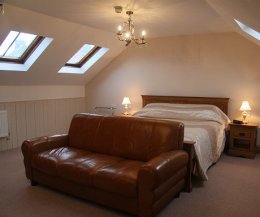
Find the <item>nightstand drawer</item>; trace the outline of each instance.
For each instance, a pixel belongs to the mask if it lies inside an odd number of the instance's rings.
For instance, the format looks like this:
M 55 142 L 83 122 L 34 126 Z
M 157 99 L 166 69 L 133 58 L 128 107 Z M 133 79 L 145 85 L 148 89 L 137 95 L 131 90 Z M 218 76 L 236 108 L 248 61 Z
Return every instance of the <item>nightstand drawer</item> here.
M 230 123 L 230 132 L 229 145 L 229 149 L 228 153 L 231 155 L 236 156 L 240 156 L 250 158 L 254 158 L 256 153 L 256 149 L 257 129 L 257 125 L 252 123 L 244 124 L 238 124 Z
M 252 136 L 250 131 L 240 130 L 235 129 L 234 132 L 234 137 L 238 137 L 248 139 L 252 138 L 250 137 Z

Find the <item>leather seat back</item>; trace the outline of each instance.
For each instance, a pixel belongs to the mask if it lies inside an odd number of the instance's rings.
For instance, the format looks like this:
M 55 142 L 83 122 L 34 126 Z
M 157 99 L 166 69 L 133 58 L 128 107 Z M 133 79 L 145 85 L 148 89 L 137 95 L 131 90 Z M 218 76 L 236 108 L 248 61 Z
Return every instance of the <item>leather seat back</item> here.
M 184 128 L 183 124 L 178 122 L 149 119 L 143 118 L 125 117 L 115 116 L 109 117 L 87 114 L 78 114 L 73 117 L 69 132 L 69 142 L 70 146 L 87 150 L 88 151 L 118 156 L 134 160 L 147 161 L 163 152 L 176 149 L 182 149 L 183 142 Z

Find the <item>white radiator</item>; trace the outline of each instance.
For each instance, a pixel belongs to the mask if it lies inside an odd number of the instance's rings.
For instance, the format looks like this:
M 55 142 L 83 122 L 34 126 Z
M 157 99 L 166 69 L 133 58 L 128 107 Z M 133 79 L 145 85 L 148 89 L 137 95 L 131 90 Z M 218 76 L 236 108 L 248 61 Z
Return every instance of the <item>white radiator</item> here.
M 0 111 L 0 138 L 3 137 L 8 137 L 8 124 L 7 115 L 7 111 Z

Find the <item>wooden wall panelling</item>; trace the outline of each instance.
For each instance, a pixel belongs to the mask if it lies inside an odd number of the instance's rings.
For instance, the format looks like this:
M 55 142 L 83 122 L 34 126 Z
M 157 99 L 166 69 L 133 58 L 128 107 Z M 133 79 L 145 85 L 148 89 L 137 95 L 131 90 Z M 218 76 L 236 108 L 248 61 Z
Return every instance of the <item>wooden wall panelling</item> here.
M 49 135 L 54 134 L 56 133 L 55 128 L 56 119 L 55 114 L 56 113 L 55 102 L 54 100 L 47 100 L 49 101 L 45 101 L 44 106 L 44 115 L 45 131 L 45 135 Z
M 26 102 L 16 102 L 16 116 L 17 124 L 16 122 L 17 132 L 17 146 L 19 146 L 21 145 L 23 141 L 27 139 L 27 131 L 26 126 L 27 128 L 26 119 Z
M 71 113 L 71 118 L 72 118 L 74 114 L 73 111 L 76 111 L 76 113 L 79 113 L 83 111 L 80 111 L 80 108 L 84 107 L 85 109 L 85 100 L 80 100 L 76 98 L 74 99 L 73 100 L 73 101 L 70 113 Z
M 35 118 L 36 120 L 35 113 L 35 104 L 38 102 L 31 101 L 30 102 L 26 102 L 25 106 L 26 120 L 26 138 L 32 138 L 36 137 L 36 127 Z
M 75 98 L 71 104 L 72 105 L 71 110 L 71 117 L 69 121 L 70 123 L 71 121 L 71 120 L 74 115 L 74 114 L 79 113 L 85 112 L 86 110 L 86 101 L 84 97 L 84 99 L 76 98 Z M 82 109 L 82 108 L 84 108 L 83 112 Z
M 85 108 L 84 112 L 85 110 L 86 112 L 86 102 L 87 104 L 86 99 L 85 97 L 84 99 L 80 101 L 78 99 L 79 103 L 78 112 L 80 112 L 80 108 Z
M 86 102 L 85 98 L 74 98 L 72 99 L 44 100 L 21 102 L 16 102 L 0 103 L 0 110 L 7 110 L 8 116 L 8 121 L 10 136 L 7 138 L 0 138 L 0 151 L 15 148 L 20 147 L 23 141 L 27 139 L 35 137 L 55 134 L 60 133 L 67 133 L 72 118 L 74 114 L 78 113 L 85 112 L 86 106 Z
M 3 150 L 5 150 L 7 145 L 6 144 L 6 140 L 5 142 L 6 138 L 0 138 L 0 151 Z M 7 110 L 5 108 L 5 104 L 1 103 L 0 104 L 0 110 Z
M 7 149 L 11 149 L 14 148 L 19 147 L 17 141 L 17 131 L 16 122 L 17 124 L 16 117 L 16 104 L 11 102 L 10 103 L 6 103 L 6 107 L 8 118 L 9 133 L 9 137 L 6 139 L 7 145 Z
M 56 132 L 54 133 L 67 133 L 67 124 L 69 118 L 71 118 L 67 116 L 69 116 L 69 106 L 71 99 L 67 99 L 63 100 L 57 100 L 55 105 L 56 119 Z
M 66 122 L 63 127 L 63 133 L 67 133 L 69 128 L 72 116 L 74 106 L 73 105 L 74 101 L 73 99 L 69 99 L 65 101 L 66 106 L 67 106 L 66 114 L 65 118 L 66 116 Z
M 44 126 L 45 128 L 44 119 L 44 101 L 40 100 L 36 102 L 35 103 L 35 119 L 36 133 L 36 137 L 37 137 L 45 135 L 45 131 Z
M 67 127 L 66 128 L 68 131 L 70 124 L 71 120 L 74 115 L 74 114 L 79 113 L 80 113 L 79 108 L 78 110 L 78 105 L 77 105 L 79 100 L 77 99 L 71 99 L 71 102 L 68 104 L 70 105 L 68 111 Z M 82 110 L 81 111 L 82 113 Z

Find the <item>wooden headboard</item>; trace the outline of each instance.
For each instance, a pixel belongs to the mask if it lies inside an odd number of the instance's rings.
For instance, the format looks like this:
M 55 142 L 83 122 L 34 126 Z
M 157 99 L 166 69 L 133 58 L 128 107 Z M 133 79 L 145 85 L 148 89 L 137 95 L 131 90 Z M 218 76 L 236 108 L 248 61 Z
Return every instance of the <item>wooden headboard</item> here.
M 151 103 L 170 103 L 189 104 L 207 104 L 214 105 L 218 107 L 226 114 L 228 114 L 228 106 L 229 98 L 225 98 L 209 97 L 196 97 L 176 96 L 167 96 L 147 95 L 142 95 L 142 97 L 143 107 L 148 104 Z

